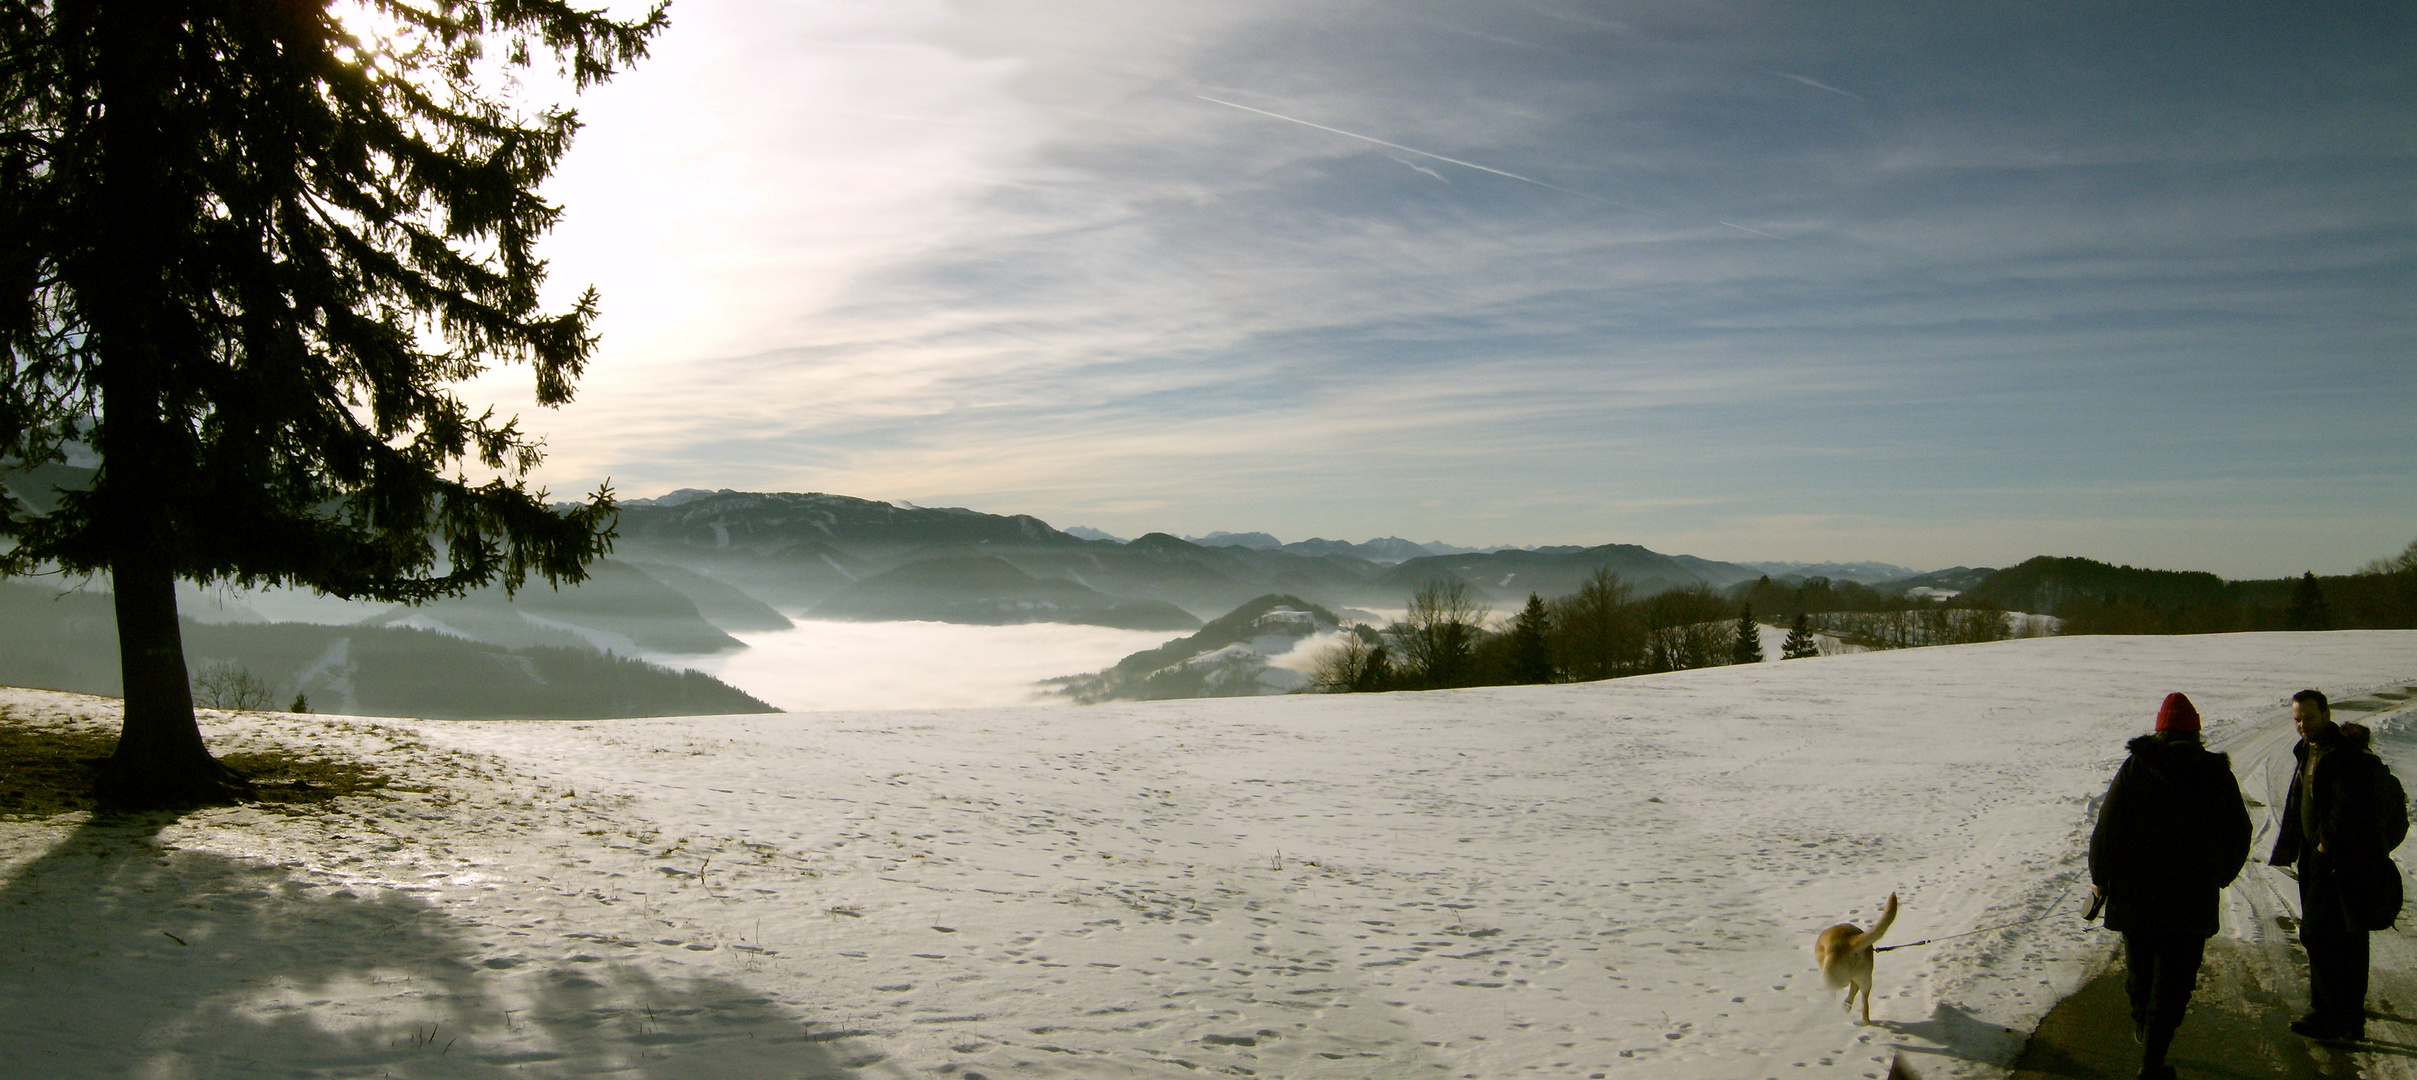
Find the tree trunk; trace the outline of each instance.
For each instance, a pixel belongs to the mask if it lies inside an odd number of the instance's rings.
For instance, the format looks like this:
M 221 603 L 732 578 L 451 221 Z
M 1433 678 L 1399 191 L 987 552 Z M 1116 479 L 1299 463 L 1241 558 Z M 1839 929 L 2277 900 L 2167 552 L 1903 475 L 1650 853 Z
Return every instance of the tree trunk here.
M 97 794 L 106 805 L 127 809 L 178 807 L 223 801 L 241 791 L 241 782 L 206 751 L 194 715 L 182 646 L 172 571 L 162 562 L 132 553 L 119 556 L 111 573 L 120 648 L 124 706 L 121 734 L 113 754 L 103 766 Z
M 223 800 L 240 789 L 240 781 L 204 749 L 192 708 L 174 594 L 176 567 L 170 552 L 176 526 L 167 509 L 179 449 L 172 438 L 166 390 L 173 350 L 185 343 L 170 333 L 173 299 L 169 284 L 176 238 L 190 231 L 174 196 L 162 103 L 169 92 L 169 36 L 178 24 L 170 12 L 135 2 L 124 7 L 104 4 L 81 14 L 94 20 L 102 111 L 101 216 L 94 224 L 94 276 L 101 286 L 91 316 L 103 416 L 97 439 L 103 462 L 93 490 L 110 565 L 120 644 L 124 715 L 120 741 L 101 771 L 97 792 L 104 804 L 127 809 L 176 807 Z

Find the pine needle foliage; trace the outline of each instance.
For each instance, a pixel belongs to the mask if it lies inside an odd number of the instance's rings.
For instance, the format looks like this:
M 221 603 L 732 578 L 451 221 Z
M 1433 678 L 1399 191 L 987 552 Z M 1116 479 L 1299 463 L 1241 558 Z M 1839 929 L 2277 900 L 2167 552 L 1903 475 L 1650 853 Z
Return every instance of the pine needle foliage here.
M 1741 606 L 1741 611 L 1735 627 L 1730 659 L 1731 664 L 1762 663 L 1765 658 L 1760 641 L 1759 627 L 1752 613 L 1751 604 Z
M 634 62 L 667 20 L 662 6 L 628 21 L 546 0 L 13 0 L 0 6 L 0 236 L 0 466 L 24 470 L 87 446 L 100 460 L 93 482 L 37 516 L 0 501 L 0 575 L 57 567 L 110 573 L 128 671 L 127 728 L 191 708 L 175 638 L 173 580 L 307 586 L 341 597 L 410 602 L 457 594 L 484 583 L 578 582 L 585 562 L 608 549 L 613 501 L 607 486 L 566 510 L 527 483 L 543 445 L 514 419 L 473 410 L 452 387 L 498 363 L 528 363 L 540 405 L 564 404 L 594 347 L 595 291 L 554 312 L 539 303 L 548 270 L 535 245 L 561 212 L 536 194 L 579 126 L 568 108 L 523 108 L 498 89 L 504 77 L 548 66 L 575 92 Z
M 1799 611 L 1795 616 L 1789 633 L 1783 645 L 1782 659 L 1810 658 L 1819 655 L 1817 640 L 1810 627 L 1808 614 Z
M 1541 596 L 1531 592 L 1526 604 L 1510 628 L 1510 674 L 1512 682 L 1520 684 L 1536 684 L 1556 681 L 1550 640 L 1551 626 L 1550 614 Z

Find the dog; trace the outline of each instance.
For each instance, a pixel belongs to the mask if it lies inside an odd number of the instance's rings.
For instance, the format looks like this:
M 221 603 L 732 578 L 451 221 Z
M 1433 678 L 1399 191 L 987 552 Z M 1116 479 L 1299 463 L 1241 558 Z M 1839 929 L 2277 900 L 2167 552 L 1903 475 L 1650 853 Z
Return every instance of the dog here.
M 1874 966 L 1874 946 L 1890 927 L 1898 911 L 1898 896 L 1893 892 L 1888 898 L 1883 913 L 1868 932 L 1848 922 L 1835 925 L 1820 932 L 1814 945 L 1816 961 L 1830 988 L 1846 988 L 1843 1007 L 1850 1011 L 1855 1008 L 1858 992 L 1861 996 L 1861 1024 L 1871 1024 L 1870 1005 Z

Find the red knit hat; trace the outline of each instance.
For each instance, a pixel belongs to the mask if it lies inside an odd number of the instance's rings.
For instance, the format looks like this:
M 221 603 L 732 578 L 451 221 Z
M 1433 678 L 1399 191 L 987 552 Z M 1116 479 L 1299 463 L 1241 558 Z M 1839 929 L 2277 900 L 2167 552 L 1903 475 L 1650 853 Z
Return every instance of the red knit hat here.
M 2194 733 L 2200 731 L 2200 718 L 2193 705 L 2183 693 L 2175 692 L 2166 697 L 2157 715 L 2155 729 L 2159 732 L 2173 731 Z

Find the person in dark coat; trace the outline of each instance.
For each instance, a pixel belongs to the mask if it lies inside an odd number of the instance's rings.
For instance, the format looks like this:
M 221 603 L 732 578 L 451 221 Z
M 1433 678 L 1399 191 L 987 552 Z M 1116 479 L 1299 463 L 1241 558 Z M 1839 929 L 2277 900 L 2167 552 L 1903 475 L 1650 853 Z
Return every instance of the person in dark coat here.
M 2154 1080 L 2176 1075 L 2165 1059 L 2190 999 L 2206 941 L 2218 931 L 2218 892 L 2236 877 L 2248 857 L 2252 827 L 2227 755 L 2206 750 L 2201 744 L 2199 716 L 2185 694 L 2168 694 L 2157 715 L 2155 733 L 2130 740 L 2129 755 L 2110 784 L 2091 838 L 2089 864 L 2095 894 L 2105 899 L 2106 926 L 2123 934 L 2128 992 L 2136 1038 L 2144 1045 L 2140 1078 Z
M 2375 864 L 2386 855 L 2376 797 L 2382 762 L 2369 751 L 2370 731 L 2361 725 L 2333 723 L 2325 694 L 2305 689 L 2293 697 L 2293 717 L 2302 737 L 2293 752 L 2297 762 L 2270 863 L 2277 866 L 2296 866 L 2301 899 L 2300 940 L 2308 956 L 2312 1009 L 2289 1028 L 2313 1039 L 2355 1041 L 2363 1038 L 2369 969 L 2369 932 L 2354 924 L 2349 893 L 2360 886 L 2355 870 Z

